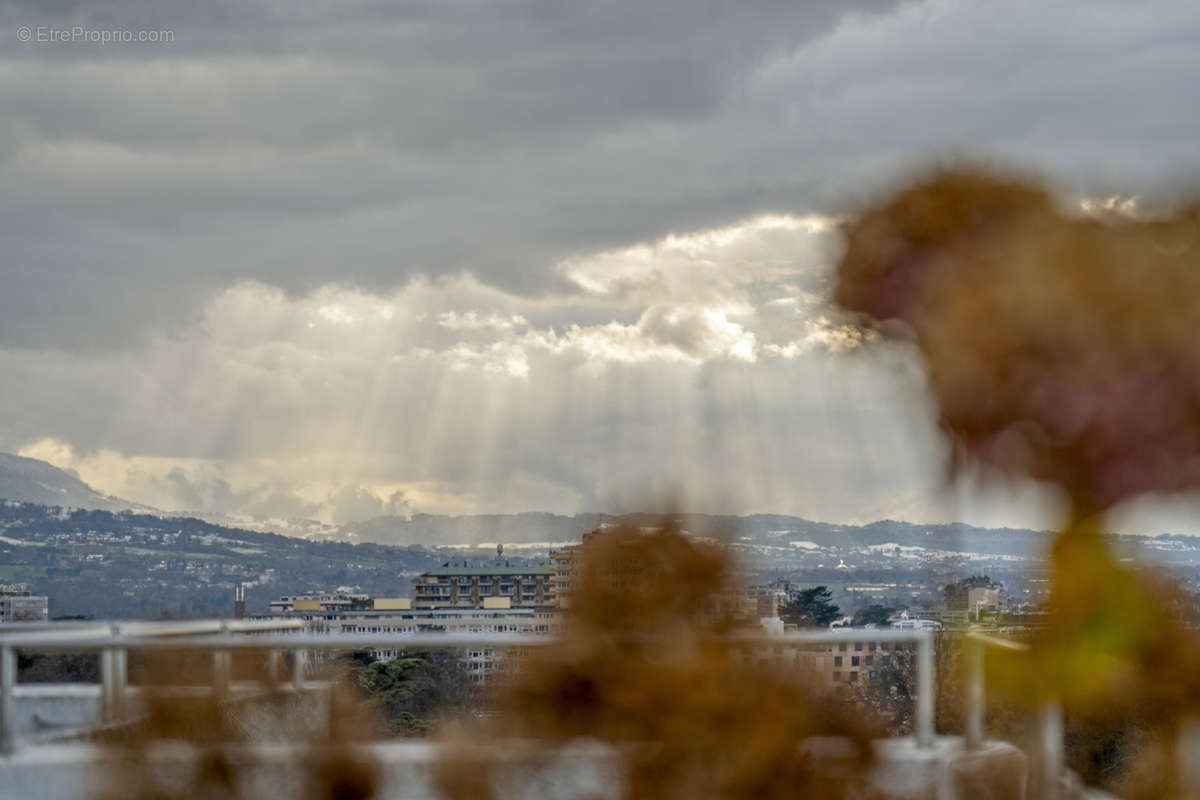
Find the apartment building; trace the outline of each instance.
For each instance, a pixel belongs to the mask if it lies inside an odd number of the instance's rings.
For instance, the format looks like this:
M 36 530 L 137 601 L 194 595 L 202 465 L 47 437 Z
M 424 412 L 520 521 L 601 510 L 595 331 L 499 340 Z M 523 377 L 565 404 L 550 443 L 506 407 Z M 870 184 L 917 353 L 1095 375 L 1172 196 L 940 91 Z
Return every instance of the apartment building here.
M 974 622 L 981 622 L 988 618 L 993 618 L 1007 610 L 1010 601 L 1002 583 L 992 581 L 986 576 L 972 576 L 944 586 L 942 620 L 951 625 L 964 625 Z
M 602 528 L 583 534 L 580 544 L 567 546 L 549 552 L 549 565 L 551 569 L 551 592 L 557 608 L 567 608 L 571 591 L 578 579 L 581 560 L 586 548 L 596 536 L 602 535 Z
M 20 586 L 0 586 L 0 623 L 37 622 L 48 622 L 48 600 L 46 596 L 36 595 Z
M 305 620 L 308 632 L 327 634 L 333 637 L 346 634 L 499 633 L 555 635 L 560 631 L 558 615 L 551 609 L 515 608 L 505 605 L 508 598 L 497 598 L 485 608 L 456 608 L 416 609 L 409 598 L 373 598 L 360 609 L 302 599 L 286 608 L 276 601 L 266 618 L 296 618 Z M 463 662 L 471 678 L 477 682 L 483 682 L 507 669 L 504 655 L 491 647 L 463 650 Z M 376 658 L 385 661 L 402 655 L 403 649 L 392 646 L 371 651 Z
M 555 570 L 548 562 L 515 564 L 503 558 L 503 547 L 497 547 L 497 559 L 489 563 L 478 564 L 465 560 L 452 560 L 413 579 L 413 609 L 465 609 L 478 608 L 551 609 L 556 606 L 554 582 Z
M 753 657 L 764 666 L 772 665 L 814 676 L 817 685 L 829 687 L 849 687 L 861 682 L 874 681 L 897 683 L 904 681 L 911 670 L 916 647 L 915 643 L 886 640 L 864 641 L 854 641 L 793 644 L 763 645 L 756 650 Z
M 269 615 L 286 614 L 294 611 L 313 612 L 366 611 L 374 608 L 374 600 L 366 594 L 356 594 L 341 592 L 315 593 L 282 596 L 269 604 Z

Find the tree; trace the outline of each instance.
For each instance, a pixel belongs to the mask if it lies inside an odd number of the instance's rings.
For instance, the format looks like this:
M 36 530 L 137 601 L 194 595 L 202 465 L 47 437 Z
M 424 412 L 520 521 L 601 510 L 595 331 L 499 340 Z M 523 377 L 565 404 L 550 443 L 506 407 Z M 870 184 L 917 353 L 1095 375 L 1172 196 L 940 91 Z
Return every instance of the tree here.
M 17 653 L 17 666 L 20 682 L 25 683 L 96 683 L 99 679 L 99 657 L 95 654 L 59 653 Z
M 832 594 L 825 585 L 801 591 L 781 610 L 780 615 L 785 623 L 807 628 L 827 626 L 841 615 L 839 608 L 831 602 Z
M 879 651 L 874 656 L 875 662 L 874 669 L 865 670 L 862 680 L 851 685 L 852 695 L 857 706 L 881 724 L 890 738 L 912 734 L 915 710 L 916 670 L 914 654 L 907 643 L 895 642 L 890 651 Z M 943 690 L 942 682 L 937 682 L 939 698 Z
M 433 726 L 433 718 L 449 714 L 460 713 L 470 709 L 477 693 L 466 672 L 459 652 L 414 653 L 388 661 L 378 661 L 370 653 L 360 652 L 350 653 L 347 659 L 354 673 L 357 684 L 381 709 L 392 733 L 398 735 L 425 735 Z
M 875 604 L 866 606 L 855 614 L 852 624 L 857 627 L 870 624 L 881 625 L 886 625 L 894 609 Z

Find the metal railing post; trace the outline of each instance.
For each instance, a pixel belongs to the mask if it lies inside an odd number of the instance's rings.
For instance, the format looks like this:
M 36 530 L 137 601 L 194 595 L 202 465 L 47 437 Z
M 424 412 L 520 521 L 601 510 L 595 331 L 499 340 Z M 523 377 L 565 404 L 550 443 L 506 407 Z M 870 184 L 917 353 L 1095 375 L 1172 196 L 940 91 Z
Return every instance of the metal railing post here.
M 1038 728 L 1041 784 L 1040 800 L 1060 800 L 1063 771 L 1063 749 L 1064 727 L 1062 709 L 1056 701 L 1046 702 L 1040 711 Z
M 984 647 L 981 642 L 968 639 L 966 646 L 966 662 L 967 680 L 965 702 L 965 744 L 968 750 L 979 749 L 984 741 L 984 708 L 985 704 Z
M 115 719 L 120 720 L 125 719 L 128 714 L 127 688 L 128 680 L 128 661 L 126 647 L 116 647 L 112 652 L 114 679 L 114 685 L 113 708 Z
M 293 688 L 298 691 L 303 689 L 307 656 L 307 651 L 303 648 L 298 648 L 293 651 L 293 673 L 292 678 L 293 684 Z
M 13 648 L 3 644 L 0 648 L 0 756 L 11 755 L 16 749 L 16 729 L 14 692 L 16 681 L 16 655 Z
M 116 722 L 124 717 L 126 709 L 127 653 L 124 647 L 104 647 L 100 653 L 101 693 L 101 718 L 104 723 Z M 113 625 L 110 632 L 113 639 L 119 639 L 121 633 L 120 626 Z
M 213 692 L 220 697 L 227 696 L 229 692 L 232 667 L 232 656 L 229 650 L 224 648 L 218 648 L 213 651 Z M 223 636 L 227 635 L 228 630 L 226 622 L 222 622 L 219 635 Z
M 116 684 L 117 680 L 115 662 L 115 650 L 111 647 L 104 647 L 100 653 L 101 703 L 101 718 L 104 723 L 114 722 L 116 718 Z
M 918 639 L 917 664 L 917 680 L 915 730 L 917 746 L 921 748 L 931 748 L 934 743 L 934 675 L 933 638 L 928 632 Z
M 281 652 L 276 648 L 271 648 L 267 653 L 267 678 L 269 685 L 273 688 L 278 687 L 281 682 Z

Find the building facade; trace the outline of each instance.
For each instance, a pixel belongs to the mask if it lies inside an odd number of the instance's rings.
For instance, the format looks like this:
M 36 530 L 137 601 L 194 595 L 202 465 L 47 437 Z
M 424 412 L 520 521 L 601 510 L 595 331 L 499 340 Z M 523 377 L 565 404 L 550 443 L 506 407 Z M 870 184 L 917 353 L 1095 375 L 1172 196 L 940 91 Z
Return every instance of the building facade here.
M 502 558 L 502 546 L 498 551 L 498 558 L 491 563 L 475 564 L 465 560 L 452 560 L 413 579 L 413 609 L 470 609 L 475 608 L 552 609 L 557 605 L 553 580 L 555 572 L 550 563 L 515 564 Z
M 270 603 L 267 618 L 289 617 L 304 620 L 309 631 L 335 636 L 345 634 L 497 633 L 554 635 L 561 631 L 551 581 L 554 572 L 548 563 L 517 564 L 504 560 L 501 546 L 494 562 L 481 564 L 452 560 L 413 579 L 413 598 L 384 598 L 339 591 L 284 596 Z M 504 659 L 491 648 L 463 651 L 464 662 L 470 677 L 480 682 L 505 669 Z M 379 660 L 395 659 L 403 649 L 392 648 L 372 651 Z
M 314 612 L 358 611 L 374 610 L 374 600 L 366 594 L 355 594 L 338 592 L 314 593 L 281 596 L 278 600 L 270 602 L 268 611 L 270 615 L 285 614 L 295 611 Z
M 1007 610 L 1009 599 L 1002 583 L 992 581 L 986 576 L 972 576 L 947 585 L 943 590 L 943 607 L 942 620 L 948 624 L 959 626 L 995 618 Z
M 0 623 L 16 623 L 45 622 L 49 621 L 48 608 L 48 600 L 46 596 L 36 595 L 22 587 L 6 586 L 0 586 Z
M 303 620 L 309 632 L 327 634 L 334 637 L 347 634 L 500 633 L 555 635 L 560 632 L 559 618 L 553 609 L 514 608 L 508 607 L 415 609 L 408 598 L 374 598 L 364 608 L 349 608 L 341 605 L 327 604 L 322 607 L 318 601 L 293 601 L 285 610 L 282 603 L 273 602 L 271 611 L 265 618 L 290 618 Z M 470 677 L 477 682 L 483 682 L 508 669 L 503 654 L 491 648 L 480 647 L 463 651 L 463 663 Z M 402 654 L 403 649 L 395 646 L 371 651 L 381 661 L 391 660 Z

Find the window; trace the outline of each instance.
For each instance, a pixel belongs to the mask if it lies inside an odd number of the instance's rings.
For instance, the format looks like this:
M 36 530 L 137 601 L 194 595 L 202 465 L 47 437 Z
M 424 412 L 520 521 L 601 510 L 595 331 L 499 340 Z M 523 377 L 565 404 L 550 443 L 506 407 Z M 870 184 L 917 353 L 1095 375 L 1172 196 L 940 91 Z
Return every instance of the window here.
M 865 665 L 868 666 L 872 666 L 873 664 L 873 656 L 869 655 L 865 657 Z
M 868 651 L 872 652 L 876 651 L 877 646 L 875 642 L 870 642 L 868 646 Z
M 891 646 L 889 642 L 882 642 L 881 645 L 881 649 L 884 651 L 889 651 Z
M 839 651 L 844 652 L 847 650 L 847 645 L 843 642 L 844 643 L 839 643 L 838 647 Z
M 855 645 L 855 651 L 861 652 L 863 648 L 861 642 L 856 642 Z
M 843 656 L 835 656 L 834 661 L 834 666 L 839 667 L 843 666 Z
M 852 656 L 851 661 L 851 666 L 860 666 L 860 656 Z
M 853 683 L 857 682 L 858 676 L 858 671 L 851 671 L 849 674 L 849 683 Z
M 833 671 L 833 682 L 841 682 L 842 673 L 839 671 Z

